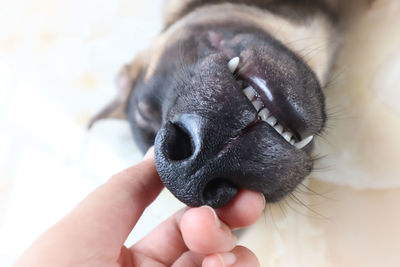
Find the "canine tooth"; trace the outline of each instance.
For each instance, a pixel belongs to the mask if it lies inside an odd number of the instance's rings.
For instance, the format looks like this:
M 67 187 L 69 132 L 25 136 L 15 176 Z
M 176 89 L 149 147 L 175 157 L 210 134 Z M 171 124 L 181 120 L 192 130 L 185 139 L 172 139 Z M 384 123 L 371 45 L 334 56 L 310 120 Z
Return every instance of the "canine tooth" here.
M 282 135 L 287 142 L 290 142 L 290 138 L 291 139 L 293 135 L 289 132 L 284 132 Z
M 240 60 L 239 57 L 235 57 L 231 59 L 228 63 L 228 67 L 233 74 L 236 70 L 238 66 Z
M 274 116 L 270 116 L 270 117 L 266 119 L 266 121 L 269 125 L 274 126 L 277 122 L 277 120 Z
M 259 100 L 256 100 L 252 102 L 253 105 L 257 111 L 257 112 L 261 110 L 260 109 L 263 107 L 263 103 Z
M 251 101 L 256 95 L 256 91 L 250 86 L 246 88 L 243 91 L 247 98 Z
M 293 145 L 299 149 L 302 149 L 303 148 L 311 142 L 313 138 L 313 136 L 310 136 L 306 138 L 301 141 L 298 142 Z
M 259 113 L 259 117 L 260 116 L 262 120 L 266 121 L 270 114 L 270 112 L 267 108 L 263 108 Z
M 293 145 L 295 144 L 295 140 L 293 138 L 290 140 L 290 144 Z
M 283 132 L 283 126 L 278 123 L 275 127 L 274 125 L 275 130 L 279 133 L 282 134 Z

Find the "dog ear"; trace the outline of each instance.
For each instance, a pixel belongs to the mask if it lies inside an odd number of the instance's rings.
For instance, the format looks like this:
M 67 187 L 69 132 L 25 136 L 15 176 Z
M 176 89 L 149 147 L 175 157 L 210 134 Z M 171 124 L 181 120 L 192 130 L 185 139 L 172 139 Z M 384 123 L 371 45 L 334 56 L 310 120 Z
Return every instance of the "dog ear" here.
M 93 116 L 88 125 L 89 130 L 97 121 L 104 119 L 110 118 L 121 119 L 126 120 L 126 109 L 127 103 L 135 84 L 137 80 L 140 76 L 144 69 L 145 56 L 145 52 L 143 51 L 138 54 L 130 64 L 123 66 L 116 77 L 115 81 L 117 92 L 116 96 L 104 107 L 95 115 Z

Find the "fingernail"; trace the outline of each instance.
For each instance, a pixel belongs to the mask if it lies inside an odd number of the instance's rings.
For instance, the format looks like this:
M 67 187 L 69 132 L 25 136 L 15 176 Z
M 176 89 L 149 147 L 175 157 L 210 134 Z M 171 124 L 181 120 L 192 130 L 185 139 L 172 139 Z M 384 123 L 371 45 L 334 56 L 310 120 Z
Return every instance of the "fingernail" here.
M 215 222 L 218 228 L 219 228 L 221 227 L 221 223 L 214 209 L 209 206 L 204 206 L 202 207 L 208 208 L 212 212 L 214 216 Z
M 260 193 L 262 197 L 263 201 L 263 206 L 265 209 L 266 205 L 266 202 L 265 195 L 261 193 Z
M 225 266 L 229 266 L 233 265 L 236 261 L 237 259 L 236 255 L 230 252 L 227 253 L 217 254 L 221 261 L 224 267 Z
M 231 231 L 232 236 L 231 234 L 234 244 L 237 244 L 238 243 L 238 239 L 236 235 L 232 232 Z
M 143 158 L 143 160 L 146 160 L 153 157 L 154 151 L 154 146 L 153 146 L 151 147 L 150 147 L 146 153 Z

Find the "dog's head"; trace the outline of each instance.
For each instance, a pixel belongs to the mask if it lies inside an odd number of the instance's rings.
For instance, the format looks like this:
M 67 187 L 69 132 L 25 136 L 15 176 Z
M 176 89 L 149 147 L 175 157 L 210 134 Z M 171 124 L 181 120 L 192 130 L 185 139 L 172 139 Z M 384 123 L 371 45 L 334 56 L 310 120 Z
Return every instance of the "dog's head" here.
M 329 62 L 329 54 L 321 53 L 306 64 L 302 53 L 308 53 L 294 44 L 285 43 L 274 36 L 269 23 L 255 19 L 255 11 L 251 9 L 243 11 L 239 8 L 229 6 L 228 10 L 224 8 L 199 11 L 174 24 L 161 35 L 146 52 L 138 57 L 131 67 L 132 91 L 124 99 L 125 110 L 136 140 L 143 150 L 154 144 L 157 169 L 163 182 L 174 195 L 189 206 L 209 205 L 215 207 L 223 206 L 234 197 L 240 187 L 262 192 L 268 201 L 278 200 L 294 189 L 312 170 L 313 162 L 311 155 L 312 138 L 322 130 L 326 118 L 321 82 Z M 299 35 L 298 31 L 311 25 L 296 26 L 286 22 L 275 23 L 281 27 L 287 24 L 285 35 L 293 33 Z M 228 12 L 224 19 L 218 17 L 219 12 Z M 279 18 L 269 14 L 270 20 Z

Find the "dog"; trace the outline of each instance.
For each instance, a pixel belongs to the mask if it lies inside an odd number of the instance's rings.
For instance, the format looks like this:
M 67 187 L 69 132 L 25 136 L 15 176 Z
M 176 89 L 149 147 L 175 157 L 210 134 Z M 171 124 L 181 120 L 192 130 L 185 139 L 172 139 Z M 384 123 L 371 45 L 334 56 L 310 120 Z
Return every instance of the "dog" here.
M 350 9 L 338 0 L 168 0 L 165 7 L 163 30 L 148 48 L 136 55 L 134 60 L 123 68 L 117 79 L 118 96 L 92 119 L 91 125 L 101 119 L 114 117 L 128 119 L 136 142 L 143 152 L 154 144 L 156 167 L 165 186 L 180 200 L 188 206 L 208 205 L 217 208 L 226 205 L 242 187 L 263 193 L 268 203 L 278 201 L 294 190 L 299 183 L 312 172 L 315 157 L 313 153 L 314 140 L 323 130 L 327 120 L 327 115 L 323 90 L 329 81 L 329 74 L 351 13 Z

